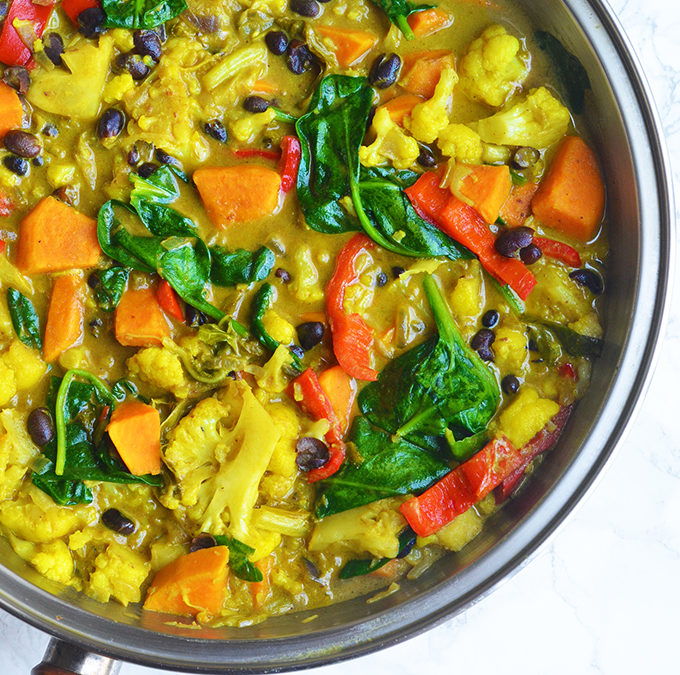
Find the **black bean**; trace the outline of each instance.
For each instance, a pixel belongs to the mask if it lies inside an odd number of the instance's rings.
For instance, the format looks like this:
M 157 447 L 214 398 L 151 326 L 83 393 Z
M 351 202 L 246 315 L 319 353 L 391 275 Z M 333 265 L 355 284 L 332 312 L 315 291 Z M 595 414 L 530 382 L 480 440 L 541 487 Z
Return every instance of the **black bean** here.
M 127 536 L 135 532 L 136 527 L 134 523 L 131 519 L 124 515 L 118 510 L 118 509 L 112 508 L 103 512 L 101 518 L 104 525 L 109 529 L 119 534 Z
M 401 67 L 401 58 L 397 55 L 393 53 L 388 55 L 384 54 L 379 55 L 374 61 L 369 72 L 368 77 L 369 83 L 379 89 L 385 89 L 392 85 L 397 81 Z
M 520 387 L 520 380 L 514 375 L 510 374 L 503 377 L 501 382 L 501 386 L 504 393 L 511 395 L 517 393 Z
M 485 328 L 493 328 L 497 325 L 499 321 L 500 315 L 498 311 L 494 309 L 490 309 L 483 315 L 481 320 L 482 324 Z
M 290 10 L 301 16 L 312 18 L 316 18 L 321 12 L 321 8 L 317 0 L 290 0 L 289 4 Z
M 505 257 L 514 257 L 518 251 L 532 243 L 533 235 L 533 229 L 523 226 L 504 230 L 495 240 L 495 247 L 496 251 Z
M 247 111 L 253 113 L 261 113 L 266 111 L 271 105 L 269 101 L 262 97 L 255 95 L 251 95 L 244 99 L 243 104 L 243 108 Z
M 312 349 L 315 346 L 320 343 L 324 336 L 325 328 L 323 323 L 316 321 L 311 321 L 300 324 L 296 327 L 299 343 L 305 351 Z
M 106 15 L 102 8 L 96 7 L 92 7 L 82 11 L 78 16 L 77 20 L 79 32 L 87 38 L 94 38 L 101 34 L 105 31 L 104 23 L 106 19 Z
M 577 283 L 585 287 L 596 295 L 600 295 L 604 289 L 604 283 L 601 276 L 593 270 L 583 268 L 570 272 L 569 277 Z
M 181 168 L 181 164 L 178 159 L 177 159 L 162 149 L 158 148 L 155 152 L 155 157 L 158 162 L 162 165 L 171 165 L 176 167 Z
M 101 335 L 101 330 L 104 324 L 103 320 L 98 317 L 89 322 L 88 326 L 91 333 L 93 337 L 97 338 Z
M 305 43 L 300 40 L 294 39 L 289 44 L 286 53 L 286 63 L 290 71 L 297 75 L 300 75 L 310 69 L 311 69 L 315 62 L 314 56 Z
M 222 122 L 218 120 L 212 120 L 204 124 L 204 130 L 207 135 L 220 142 L 225 143 L 228 141 L 228 136 L 227 131 Z
M 301 437 L 296 444 L 296 465 L 303 471 L 310 471 L 322 467 L 329 461 L 330 457 L 329 450 L 325 443 L 318 439 L 313 437 Z
M 53 439 L 55 434 L 55 429 L 51 414 L 47 408 L 41 407 L 32 411 L 27 418 L 27 430 L 33 442 L 39 447 L 43 447 Z
M 42 130 L 43 135 L 54 138 L 58 136 L 58 129 L 54 125 L 50 124 L 46 124 Z
M 288 47 L 288 38 L 285 32 L 281 31 L 270 31 L 265 36 L 265 42 L 271 53 L 278 56 L 283 55 Z
M 133 41 L 136 53 L 142 56 L 149 56 L 154 62 L 158 62 L 162 54 L 161 41 L 159 36 L 155 31 L 147 30 L 138 30 L 133 33 Z
M 158 165 L 152 162 L 145 162 L 139 166 L 137 170 L 138 175 L 143 178 L 148 178 L 158 169 Z
M 62 65 L 62 55 L 64 52 L 64 45 L 62 37 L 57 32 L 50 32 L 42 38 L 44 52 L 53 64 L 57 66 Z
M 79 196 L 78 188 L 72 185 L 66 185 L 58 188 L 52 193 L 54 197 L 67 204 L 73 206 L 77 204 Z
M 291 281 L 291 274 L 285 269 L 278 267 L 275 272 L 275 276 L 280 279 L 282 283 L 286 284 Z
M 25 67 L 19 66 L 9 66 L 11 67 L 6 67 L 2 76 L 2 81 L 9 86 L 13 88 L 21 94 L 25 95 L 29 89 L 31 81 L 29 72 Z
M 539 350 L 538 344 L 534 338 L 529 338 L 528 345 L 528 349 L 533 352 L 538 352 Z
M 536 245 L 532 243 L 525 247 L 519 250 L 519 255 L 521 260 L 525 265 L 529 265 L 533 264 L 539 260 L 542 256 L 542 252 L 540 248 Z
M 471 349 L 478 350 L 482 348 L 488 348 L 495 340 L 495 334 L 493 330 L 482 328 L 472 338 L 470 342 Z
M 190 545 L 190 553 L 200 550 L 214 547 L 218 544 L 215 539 L 211 534 L 207 533 L 201 533 L 192 539 Z
M 140 56 L 131 52 L 119 54 L 114 61 L 114 71 L 119 72 L 128 72 L 134 80 L 142 80 L 148 75 L 150 71 L 149 67 L 145 64 Z
M 494 361 L 494 356 L 493 351 L 488 347 L 483 347 L 476 351 L 480 358 L 484 361 Z
M 90 288 L 96 290 L 101 284 L 101 279 L 98 272 L 94 272 L 90 273 L 87 279 L 87 283 Z
M 300 359 L 304 358 L 305 354 L 304 350 L 300 347 L 296 345 L 291 345 L 289 348 L 290 352 Z
M 425 145 L 420 144 L 420 148 L 419 153 L 417 160 L 418 164 L 424 167 L 428 168 L 436 166 L 437 162 L 436 158 L 432 149 Z
M 33 158 L 40 154 L 41 150 L 41 146 L 37 137 L 27 132 L 19 130 L 9 130 L 4 137 L 4 145 L 7 150 L 21 157 L 28 158 Z
M 512 162 L 514 167 L 521 170 L 531 168 L 540 158 L 540 152 L 534 148 L 530 147 L 520 147 L 513 153 Z
M 24 159 L 15 155 L 8 155 L 3 158 L 3 163 L 7 169 L 19 176 L 25 176 L 29 170 L 29 163 Z
M 388 280 L 388 279 L 387 275 L 383 272 L 382 271 L 377 274 L 376 279 L 376 284 L 378 287 L 382 287 L 386 285 Z
M 123 130 L 125 123 L 125 117 L 122 111 L 115 108 L 109 108 L 103 112 L 98 121 L 97 128 L 97 134 L 99 138 L 103 140 L 117 137 Z
M 397 279 L 405 272 L 405 268 L 404 268 L 400 266 L 393 266 L 391 270 L 393 278 Z
M 317 566 L 310 560 L 306 558 L 302 559 L 309 574 L 313 579 L 319 579 L 321 576 Z
M 37 167 L 43 166 L 44 164 L 44 159 L 40 156 L 39 156 L 32 159 L 32 164 Z
M 188 304 L 185 304 L 185 320 L 188 326 L 196 328 L 208 322 L 208 318 L 203 312 Z
M 140 154 L 138 149 L 136 145 L 133 145 L 130 149 L 127 155 L 127 164 L 133 167 L 136 166 L 140 159 Z

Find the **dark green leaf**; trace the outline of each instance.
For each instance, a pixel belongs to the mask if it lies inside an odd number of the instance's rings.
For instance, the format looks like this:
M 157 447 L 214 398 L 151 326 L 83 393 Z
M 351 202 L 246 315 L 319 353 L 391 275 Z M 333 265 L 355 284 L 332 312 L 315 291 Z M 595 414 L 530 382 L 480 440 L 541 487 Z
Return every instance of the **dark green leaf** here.
M 423 4 L 417 5 L 406 0 L 371 0 L 372 3 L 384 11 L 392 23 L 399 27 L 402 32 L 407 39 L 414 39 L 414 34 L 407 21 L 407 17 L 413 13 L 433 8 L 435 6 Z
M 394 558 L 385 558 L 376 559 L 363 559 L 351 560 L 346 563 L 340 571 L 339 578 L 343 579 L 347 579 L 372 573 L 385 565 Z M 416 535 L 409 526 L 399 535 L 399 551 L 396 558 L 404 557 L 412 548 L 416 540 Z
M 159 204 L 168 204 L 174 202 L 180 195 L 174 172 L 169 164 L 158 168 L 154 173 L 147 177 L 143 177 L 135 173 L 130 174 L 130 179 L 134 186 L 130 195 L 130 202 L 135 210 L 137 205 L 141 201 L 149 201 Z
M 231 252 L 219 246 L 214 246 L 210 248 L 212 264 L 210 275 L 211 282 L 219 286 L 228 287 L 240 284 L 248 284 L 264 280 L 270 273 L 275 263 L 275 256 L 271 250 L 263 246 L 253 252 L 242 249 L 237 249 Z
M 580 334 L 566 326 L 538 318 L 537 322 L 545 329 L 549 330 L 559 341 L 566 352 L 572 356 L 581 357 L 594 358 L 600 356 L 603 346 L 603 341 L 600 339 Z
M 255 550 L 242 542 L 232 537 L 221 535 L 214 535 L 214 539 L 218 545 L 227 546 L 230 551 L 228 565 L 237 577 L 249 582 L 261 582 L 263 579 L 263 573 L 250 561 L 248 556 L 252 554 Z
M 119 302 L 125 289 L 129 274 L 129 270 L 124 267 L 115 266 L 98 272 L 100 283 L 96 288 L 94 292 L 96 302 L 101 309 L 107 312 L 111 312 L 115 309 Z
M 130 29 L 153 28 L 177 16 L 187 8 L 186 0 L 102 0 L 102 7 L 106 15 L 106 27 L 117 27 Z
M 580 114 L 584 111 L 585 101 L 585 93 L 591 86 L 587 72 L 577 57 L 566 49 L 556 37 L 546 31 L 535 31 L 535 38 L 539 47 L 547 53 L 566 93 L 566 99 L 573 113 Z
M 484 431 L 459 440 L 454 440 L 449 443 L 451 452 L 453 456 L 457 461 L 461 462 L 466 460 L 483 448 L 489 440 L 488 432 Z
M 11 320 L 19 340 L 26 345 L 39 350 L 43 347 L 40 333 L 39 320 L 31 301 L 14 288 L 9 288 L 7 292 L 7 301 Z

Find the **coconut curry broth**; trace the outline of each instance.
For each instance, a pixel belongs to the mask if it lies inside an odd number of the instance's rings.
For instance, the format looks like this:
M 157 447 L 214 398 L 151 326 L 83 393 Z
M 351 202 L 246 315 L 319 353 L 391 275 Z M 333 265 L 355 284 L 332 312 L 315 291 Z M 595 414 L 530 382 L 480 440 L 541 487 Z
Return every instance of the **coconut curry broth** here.
M 606 242 L 597 222 L 581 232 L 582 218 L 556 217 L 561 175 L 550 167 L 566 164 L 563 137 L 577 133 L 556 92 L 562 90 L 526 19 L 510 6 L 470 1 L 441 3 L 440 30 L 408 41 L 375 5 L 365 2 L 296 3 L 297 14 L 280 3 L 193 2 L 144 48 L 128 29 L 99 30 L 92 7 L 75 28 L 67 0 L 55 6 L 42 41 L 35 42 L 28 90 L 16 68 L 5 67 L 4 80 L 25 94 L 23 119 L 13 124 L 39 138 L 40 152 L 5 153 L 0 171 L 3 201 L 0 326 L 5 350 L 0 358 L 0 525 L 17 553 L 48 578 L 81 590 L 100 601 L 143 602 L 148 610 L 190 615 L 201 621 L 243 623 L 304 607 L 319 606 L 421 574 L 445 550 L 459 551 L 553 443 L 586 385 L 603 334 L 596 309 Z M 226 182 L 207 190 L 204 167 L 265 167 L 267 180 L 288 169 L 278 156 L 296 130 L 292 122 L 314 105 L 313 93 L 332 75 L 368 75 L 376 87 L 362 104 L 362 89 L 341 92 L 335 105 L 371 105 L 349 121 L 369 128 L 359 153 L 362 166 L 414 171 L 398 188 L 442 230 L 452 234 L 442 213 L 428 212 L 432 195 L 475 213 L 488 201 L 465 196 L 463 186 L 476 166 L 502 166 L 511 198 L 481 225 L 496 239 L 495 253 L 465 252 L 444 235 L 434 247 L 440 254 L 401 255 L 410 235 L 398 230 L 357 240 L 357 203 L 348 190 L 337 197 L 351 226 L 344 234 L 331 234 L 312 212 L 302 178 L 295 190 L 245 200 L 248 215 L 220 227 Z M 118 279 L 118 296 L 110 268 L 131 266 L 114 245 L 113 261 L 52 267 L 30 274 L 20 247 L 28 214 L 50 195 L 53 220 L 79 212 L 101 222 L 121 223 L 132 235 L 147 236 L 144 207 L 162 220 L 172 209 L 172 245 L 193 246 L 193 265 L 177 277 L 159 266 L 167 287 L 138 261 Z M 458 66 L 483 32 L 499 23 L 522 40 L 516 55 L 502 28 L 481 75 L 471 61 L 465 84 L 445 83 L 447 66 L 440 67 L 430 89 L 407 74 L 424 52 L 453 52 Z M 198 267 L 209 246 L 213 262 L 225 251 L 261 252 L 261 272 L 238 263 L 241 283 L 206 283 L 194 310 L 186 282 Z M 483 133 L 476 122 L 512 105 L 539 90 L 532 121 L 520 120 L 538 141 L 535 146 Z M 344 342 L 328 304 L 335 268 L 353 245 L 352 277 L 342 285 L 341 313 L 359 315 L 362 326 Z M 328 25 L 376 36 L 356 62 L 345 67 Z M 522 267 L 537 279 L 524 304 L 488 274 L 514 286 L 498 267 L 503 257 Z M 553 182 L 541 210 L 506 208 L 523 185 Z M 420 515 L 432 485 L 443 486 L 438 500 L 459 503 L 426 523 Z M 398 96 L 412 97 L 401 128 L 380 109 Z M 301 42 L 278 57 L 275 30 Z M 372 218 L 384 197 L 385 183 L 364 201 Z M 594 161 L 580 148 L 589 183 L 600 180 Z M 54 56 L 54 35 L 61 36 L 69 71 Z M 369 330 L 370 350 L 353 354 L 362 330 Z M 465 494 L 451 492 L 450 478 L 465 474 Z M 70 296 L 52 311 L 59 284 L 72 288 Z M 33 307 L 39 328 L 31 330 L 31 315 L 16 291 Z M 521 247 L 514 239 L 523 225 L 531 230 Z M 482 469 L 489 485 L 475 487 L 473 476 Z M 431 192 L 418 188 L 437 169 Z M 54 429 L 60 406 L 66 427 Z M 347 457 L 330 471 L 341 447 Z M 410 398 L 431 412 L 409 409 Z M 150 315 L 156 324 L 135 333 Z M 385 473 L 404 477 L 397 486 Z M 335 143 L 329 136 L 316 149 Z

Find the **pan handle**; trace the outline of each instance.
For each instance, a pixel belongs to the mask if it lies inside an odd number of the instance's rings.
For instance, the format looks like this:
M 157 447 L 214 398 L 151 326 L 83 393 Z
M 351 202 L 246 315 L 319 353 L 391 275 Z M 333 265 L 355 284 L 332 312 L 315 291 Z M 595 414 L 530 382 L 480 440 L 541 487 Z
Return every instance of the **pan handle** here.
M 121 663 L 100 655 L 85 651 L 74 645 L 52 638 L 48 645 L 42 662 L 31 671 L 31 675 L 115 675 L 119 672 Z

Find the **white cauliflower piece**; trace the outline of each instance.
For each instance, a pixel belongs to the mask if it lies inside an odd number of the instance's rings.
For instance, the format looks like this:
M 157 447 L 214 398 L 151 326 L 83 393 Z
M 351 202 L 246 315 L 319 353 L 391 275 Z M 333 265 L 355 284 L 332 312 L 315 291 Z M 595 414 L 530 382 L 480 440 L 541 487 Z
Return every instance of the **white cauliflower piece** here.
M 459 64 L 460 86 L 468 97 L 495 107 L 501 106 L 513 92 L 515 92 L 528 75 L 527 59 L 521 55 L 521 43 L 515 36 L 508 34 L 504 27 L 496 24 L 486 28 L 478 39 L 472 42 Z
M 126 361 L 129 374 L 140 379 L 150 385 L 159 389 L 170 391 L 178 398 L 185 398 L 189 392 L 189 382 L 186 376 L 180 357 L 169 349 L 162 347 L 153 346 L 141 350 Z
M 483 152 L 483 144 L 478 134 L 473 130 L 463 124 L 452 123 L 446 126 L 440 133 L 437 142 L 442 154 L 463 163 L 472 164 L 477 164 L 481 163 Z
M 433 96 L 429 99 L 416 105 L 409 116 L 405 118 L 405 125 L 417 140 L 426 143 L 431 143 L 435 141 L 442 130 L 449 125 L 449 112 L 453 91 L 458 81 L 458 75 L 452 67 L 445 67 L 442 71 Z
M 397 169 L 406 169 L 413 165 L 419 154 L 419 146 L 415 139 L 405 134 L 402 128 L 393 121 L 387 109 L 382 107 L 377 109 L 371 127 L 376 136 L 375 140 L 368 146 L 361 146 L 359 150 L 359 158 L 362 164 L 367 167 L 382 166 L 390 163 Z

